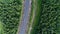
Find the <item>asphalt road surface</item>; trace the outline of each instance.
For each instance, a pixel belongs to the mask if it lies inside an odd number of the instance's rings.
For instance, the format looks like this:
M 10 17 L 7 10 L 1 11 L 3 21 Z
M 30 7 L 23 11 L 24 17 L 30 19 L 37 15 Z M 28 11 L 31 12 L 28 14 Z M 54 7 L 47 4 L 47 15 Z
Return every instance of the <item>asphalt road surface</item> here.
M 29 20 L 29 15 L 30 9 L 29 11 L 31 4 L 31 0 L 25 0 L 24 3 L 24 11 L 22 12 L 24 12 L 21 25 L 20 26 L 20 30 L 19 34 L 26 34 L 27 25 Z

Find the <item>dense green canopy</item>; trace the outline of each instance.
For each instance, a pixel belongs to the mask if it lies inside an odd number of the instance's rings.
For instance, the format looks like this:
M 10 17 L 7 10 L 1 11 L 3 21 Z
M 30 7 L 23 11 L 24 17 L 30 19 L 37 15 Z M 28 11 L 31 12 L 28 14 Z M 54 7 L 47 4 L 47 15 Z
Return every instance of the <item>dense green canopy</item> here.
M 40 1 L 36 0 L 35 1 L 36 5 L 37 3 L 36 7 L 40 7 L 41 8 L 37 8 L 36 11 L 36 15 L 34 20 L 32 29 L 31 34 L 60 34 L 60 0 L 41 0 L 43 1 L 39 0 Z M 42 2 L 41 3 L 41 4 L 38 3 Z M 41 10 L 38 10 L 39 9 Z M 39 12 L 40 12 L 40 13 L 39 14 Z
M 0 22 L 0 32 L 2 32 L 3 34 L 16 34 L 18 29 L 19 21 L 20 20 L 21 10 L 22 9 L 22 2 L 20 0 L 0 0 L 0 20 L 1 22 Z M 3 31 L 1 31 L 2 29 Z M 3 31 L 4 31 L 4 32 Z

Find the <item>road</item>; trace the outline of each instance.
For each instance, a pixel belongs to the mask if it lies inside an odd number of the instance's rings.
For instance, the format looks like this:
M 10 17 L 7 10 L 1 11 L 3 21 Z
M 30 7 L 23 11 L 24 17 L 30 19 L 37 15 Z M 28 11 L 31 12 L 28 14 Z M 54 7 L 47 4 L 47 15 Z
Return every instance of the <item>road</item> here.
M 31 0 L 25 0 L 24 3 L 24 7 L 22 20 L 20 27 L 20 31 L 19 34 L 26 34 L 27 26 L 29 22 L 28 23 L 29 19 L 30 11 L 31 4 Z

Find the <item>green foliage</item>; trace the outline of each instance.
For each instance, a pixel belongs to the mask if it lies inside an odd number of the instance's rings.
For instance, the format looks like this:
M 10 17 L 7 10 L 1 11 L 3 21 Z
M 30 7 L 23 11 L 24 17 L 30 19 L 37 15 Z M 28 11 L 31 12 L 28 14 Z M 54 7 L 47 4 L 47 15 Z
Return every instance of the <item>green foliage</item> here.
M 36 17 L 34 22 L 33 25 L 32 33 L 30 34 L 60 34 L 60 0 L 42 0 L 42 4 L 39 5 L 43 5 L 38 7 L 41 7 L 40 13 L 41 12 L 39 15 L 40 15 L 39 18 L 39 20 L 36 18 L 38 18 L 38 14 L 37 17 Z M 36 2 L 38 3 L 37 0 Z M 36 21 L 38 20 L 38 22 Z M 38 10 L 37 11 L 38 13 Z
M 3 24 L 0 20 L 0 34 L 4 34 L 3 25 Z
M 4 31 L 4 34 L 16 34 L 18 29 L 19 21 L 20 20 L 20 14 L 21 14 L 22 2 L 20 0 L 6 0 L 6 1 L 5 0 L 0 0 L 0 18 L 2 23 L 0 23 L 0 26 L 1 28 L 0 29 L 3 29 L 2 33 Z M 3 25 L 2 24 L 3 23 Z M 4 26 L 2 27 L 2 26 Z M 3 2 L 2 2 L 3 1 Z M 4 27 L 4 28 L 3 27 Z M 1 31 L 0 31 L 1 32 Z

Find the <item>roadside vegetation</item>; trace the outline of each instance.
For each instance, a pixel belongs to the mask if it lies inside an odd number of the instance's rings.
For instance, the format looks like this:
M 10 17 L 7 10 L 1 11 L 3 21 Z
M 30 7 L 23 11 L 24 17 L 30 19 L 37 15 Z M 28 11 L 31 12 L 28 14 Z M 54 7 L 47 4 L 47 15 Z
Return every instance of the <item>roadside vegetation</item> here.
M 33 21 L 32 27 L 31 34 L 37 34 L 38 32 L 39 31 L 35 29 L 38 27 L 36 27 L 39 23 L 40 19 L 41 7 L 41 0 L 35 0 L 35 6 L 36 4 L 35 8 L 36 6 L 35 13 L 35 17 Z
M 28 29 L 27 34 L 30 34 L 30 28 L 32 24 L 31 25 L 33 17 L 34 7 L 34 0 L 30 0 L 32 1 L 31 4 L 31 9 L 29 21 L 28 25 Z

